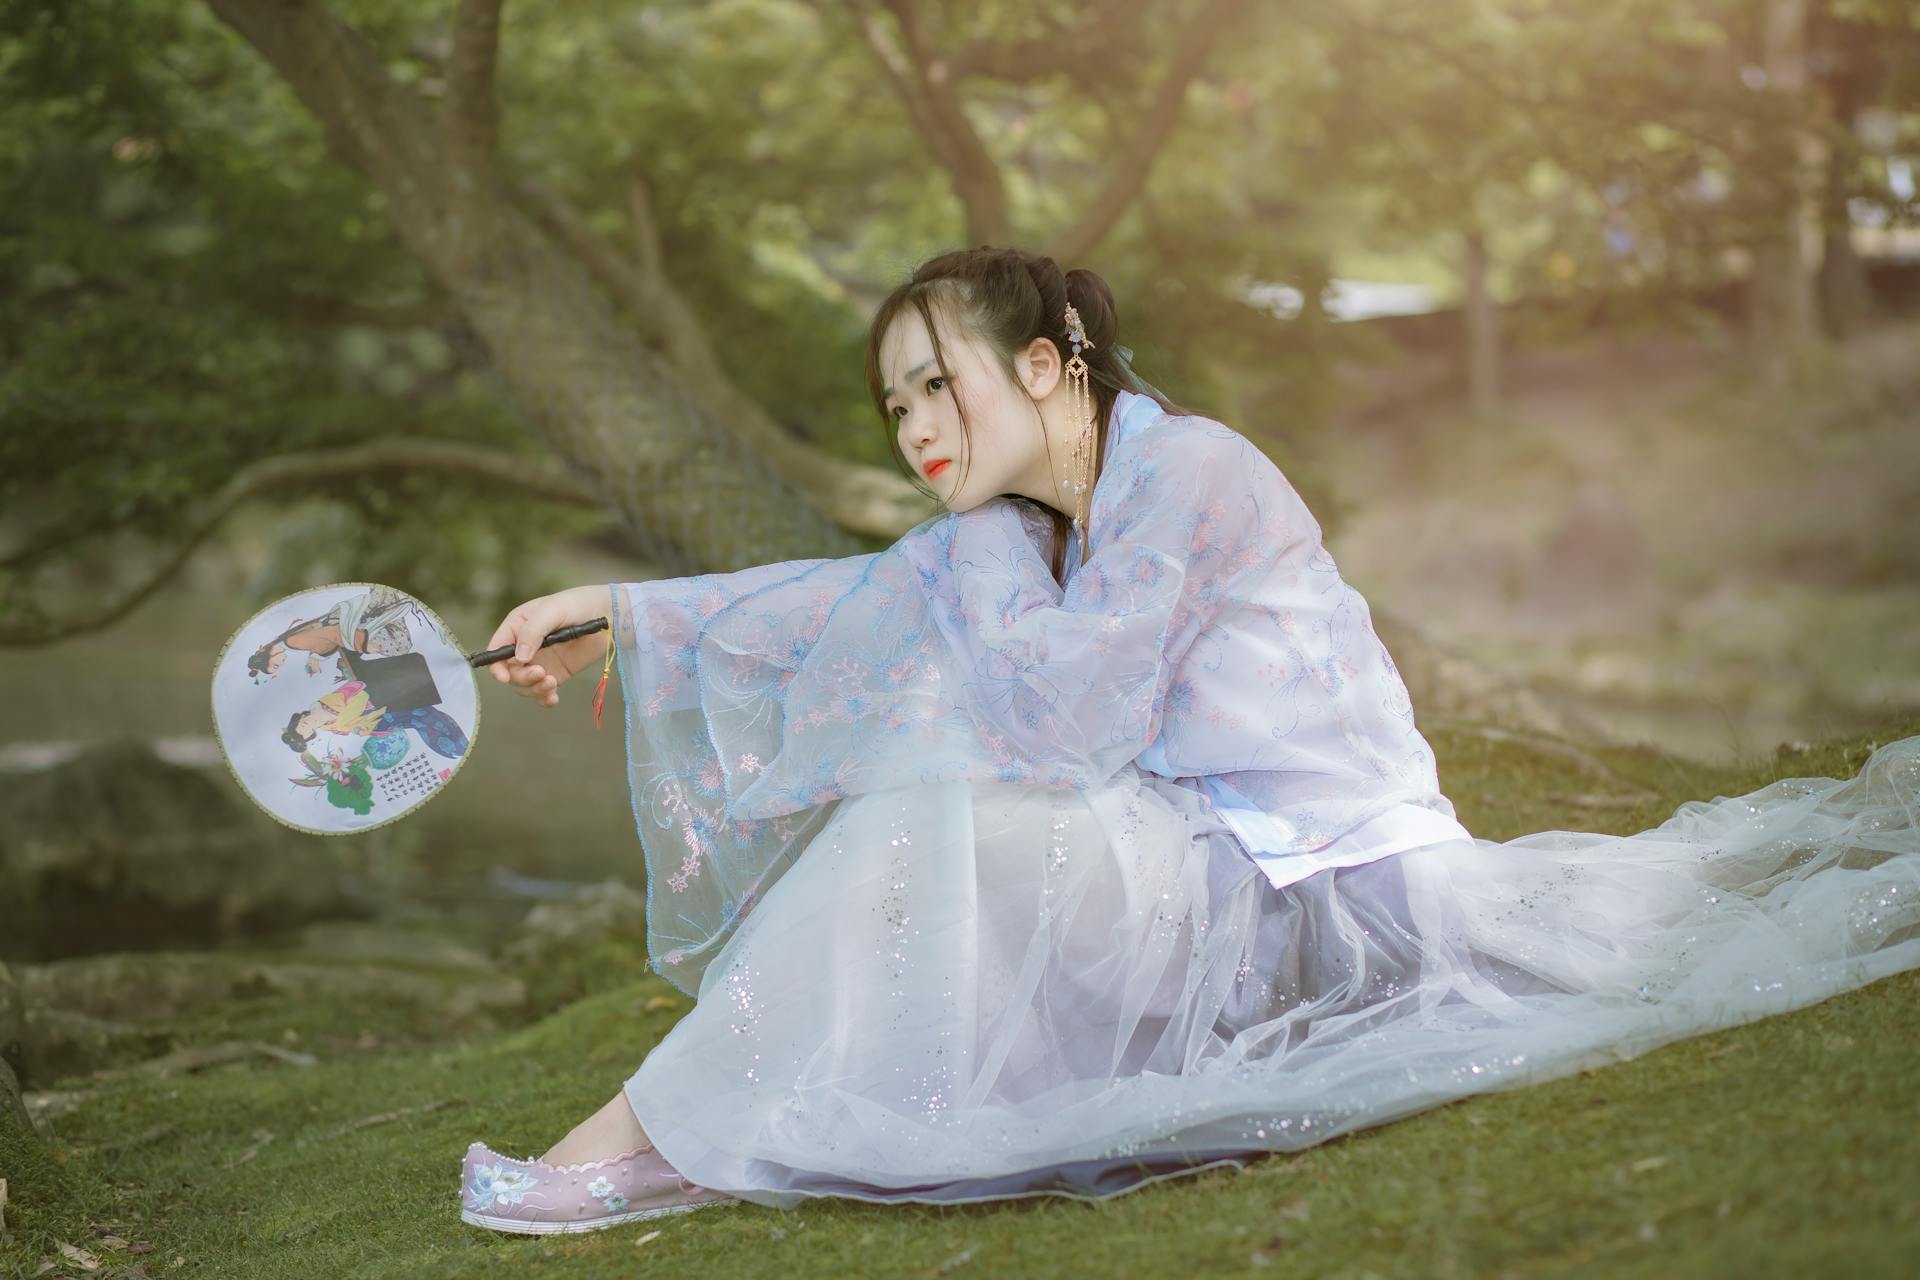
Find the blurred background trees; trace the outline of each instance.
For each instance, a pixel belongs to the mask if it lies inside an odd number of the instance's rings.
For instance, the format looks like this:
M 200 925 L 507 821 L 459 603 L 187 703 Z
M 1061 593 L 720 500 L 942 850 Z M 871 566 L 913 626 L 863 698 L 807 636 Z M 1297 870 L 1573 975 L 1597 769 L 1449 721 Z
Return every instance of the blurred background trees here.
M 1462 305 L 1455 357 L 1474 408 L 1499 409 L 1505 303 L 1566 299 L 1673 314 L 1716 285 L 1738 282 L 1755 372 L 1789 381 L 1873 305 L 1850 229 L 1910 227 L 1920 31 L 1896 0 L 1347 3 L 1141 0 L 1049 13 L 987 3 L 599 3 L 505 10 L 498 3 L 9 2 L 4 5 L 4 299 L 3 638 L 18 646 L 112 617 L 244 501 L 283 505 L 261 592 L 333 575 L 392 581 L 426 597 L 507 599 L 549 537 L 603 531 L 665 568 L 687 573 L 881 546 L 933 507 L 890 468 L 858 374 L 866 308 L 916 261 L 947 244 L 1010 241 L 1100 268 L 1114 281 L 1142 371 L 1296 461 L 1341 402 L 1334 360 L 1379 336 L 1329 323 L 1324 294 L 1340 254 L 1392 246 Z
M 703 572 L 881 548 L 936 507 L 893 467 L 861 376 L 870 309 L 923 257 L 960 244 L 1008 241 L 1105 274 L 1144 377 L 1257 440 L 1303 492 L 1413 685 L 1425 726 L 1465 721 L 1650 739 L 1702 753 L 1920 704 L 1920 674 L 1894 640 L 1918 617 L 1920 460 L 1899 430 L 1920 414 L 1912 317 L 1920 310 L 1920 23 L 1900 0 L 1126 0 L 1046 8 L 948 0 L 592 0 L 545 6 L 462 0 L 0 0 L 0 695 L 14 711 L 0 744 L 0 779 L 115 731 L 170 743 L 175 760 L 212 766 L 203 683 L 222 636 L 273 597 L 328 581 L 386 581 L 428 601 L 476 646 L 513 602 L 578 581 Z M 491 793 L 367 845 L 387 857 L 528 833 L 514 866 L 573 874 L 630 849 L 617 751 L 532 719 L 481 753 L 479 774 L 544 779 L 549 812 L 494 812 Z

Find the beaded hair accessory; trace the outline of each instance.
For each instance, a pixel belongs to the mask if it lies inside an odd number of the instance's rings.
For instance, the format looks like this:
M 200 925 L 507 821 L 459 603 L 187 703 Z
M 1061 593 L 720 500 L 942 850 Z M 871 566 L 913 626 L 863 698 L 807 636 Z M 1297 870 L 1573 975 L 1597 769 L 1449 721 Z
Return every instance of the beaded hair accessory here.
M 1069 304 L 1064 312 L 1066 329 L 1074 352 L 1063 368 L 1068 380 L 1070 420 L 1079 424 L 1072 459 L 1072 475 L 1062 477 L 1064 487 L 1074 498 L 1073 528 L 1079 535 L 1083 563 L 1088 553 L 1088 522 L 1091 469 L 1095 438 L 1094 403 L 1088 376 L 1090 369 L 1080 352 L 1093 349 L 1076 308 Z

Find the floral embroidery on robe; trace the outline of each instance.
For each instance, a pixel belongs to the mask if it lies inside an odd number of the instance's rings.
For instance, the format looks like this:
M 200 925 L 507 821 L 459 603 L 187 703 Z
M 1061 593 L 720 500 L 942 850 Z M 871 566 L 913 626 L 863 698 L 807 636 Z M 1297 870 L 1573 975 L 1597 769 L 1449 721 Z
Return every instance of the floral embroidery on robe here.
M 1337 838 L 1383 816 L 1430 834 L 1458 830 L 1397 669 L 1371 627 L 1365 600 L 1343 580 L 1321 543 L 1319 526 L 1277 467 L 1245 437 L 1212 419 L 1168 415 L 1149 397 L 1121 392 L 1091 508 L 1088 560 L 1069 548 L 1064 588 L 1048 570 L 1051 522 L 1035 505 L 1009 496 L 926 519 L 883 552 L 612 586 L 612 606 L 628 720 L 629 783 L 648 868 L 650 946 L 656 969 L 689 993 L 730 931 L 823 826 L 839 799 L 889 788 L 990 781 L 1081 791 L 1101 786 L 1127 765 L 1194 782 L 1275 884 L 1395 850 L 1391 841 L 1340 849 Z

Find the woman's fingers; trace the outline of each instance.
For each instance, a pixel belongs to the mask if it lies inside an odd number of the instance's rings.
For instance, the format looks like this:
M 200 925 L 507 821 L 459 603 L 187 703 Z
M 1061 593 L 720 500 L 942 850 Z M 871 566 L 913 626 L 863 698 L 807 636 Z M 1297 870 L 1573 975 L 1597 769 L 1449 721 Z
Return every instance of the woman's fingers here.
M 583 662 L 585 652 L 579 650 L 580 640 L 545 650 L 540 645 L 547 635 L 572 623 L 586 620 L 581 611 L 589 607 L 580 597 L 584 588 L 529 600 L 510 611 L 490 639 L 487 648 L 512 647 L 514 651 L 509 658 L 491 665 L 495 682 L 512 685 L 517 693 L 536 699 L 544 706 L 557 706 L 557 686 L 567 680 Z
M 538 599 L 524 603 L 511 610 L 496 629 L 484 648 L 491 649 L 517 643 L 521 629 L 525 626 L 531 608 L 538 603 Z
M 567 602 L 556 594 L 529 600 L 511 610 L 495 631 L 487 644 L 488 649 L 511 645 L 514 649 L 514 658 L 523 663 L 532 659 L 546 636 L 567 623 Z
M 485 648 L 492 649 L 510 645 L 515 647 L 516 654 L 489 666 L 495 682 L 525 685 L 523 659 L 519 659 L 519 650 L 523 643 L 522 637 L 531 628 L 533 611 L 540 602 L 536 599 L 522 604 L 511 610 L 496 629 Z
M 495 682 L 512 684 L 519 693 L 533 696 L 537 691 L 533 688 L 545 673 L 538 665 L 530 663 L 542 640 L 553 628 L 546 624 L 546 615 L 555 611 L 550 603 L 551 597 L 540 597 L 523 603 L 510 611 L 496 629 L 486 645 L 488 649 L 512 646 L 515 652 L 504 660 L 489 665 Z
M 522 664 L 510 659 L 498 665 L 512 668 L 509 678 L 517 693 L 537 700 L 546 706 L 558 705 L 557 690 L 560 679 L 556 674 L 548 672 L 540 664 Z

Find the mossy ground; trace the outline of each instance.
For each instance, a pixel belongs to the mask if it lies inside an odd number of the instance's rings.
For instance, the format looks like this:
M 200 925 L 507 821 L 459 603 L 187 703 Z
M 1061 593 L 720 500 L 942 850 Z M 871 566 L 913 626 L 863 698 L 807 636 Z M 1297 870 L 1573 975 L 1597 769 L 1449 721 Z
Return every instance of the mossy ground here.
M 457 1215 L 458 1168 L 466 1143 L 478 1137 L 505 1151 L 538 1152 L 606 1099 L 690 1004 L 662 982 L 600 950 L 583 997 L 530 1024 L 435 1042 L 397 1032 L 354 1042 L 366 1008 L 271 994 L 228 1024 L 203 1014 L 186 1037 L 194 1042 L 291 1029 L 321 1060 L 306 1068 L 260 1056 L 204 1071 L 63 1082 L 91 1093 L 57 1119 L 51 1148 L 0 1127 L 0 1169 L 11 1184 L 0 1272 L 30 1275 L 66 1241 L 101 1259 L 100 1275 L 276 1277 L 537 1277 L 901 1275 L 1140 1276 L 1240 1274 L 1425 1276 L 1909 1274 L 1920 1249 L 1920 972 L 1905 973 L 1797 1012 L 1672 1044 L 1638 1058 L 1509 1092 L 1474 1097 L 1307 1150 L 1170 1180 L 1095 1205 L 1050 1196 L 953 1208 L 819 1200 L 788 1213 L 742 1204 L 573 1238 L 507 1238 L 462 1225 Z M 1498 839 L 1549 828 L 1626 831 L 1658 824 L 1682 801 L 1746 793 L 1780 776 L 1852 776 L 1876 744 L 1920 733 L 1913 722 L 1773 760 L 1717 769 L 1630 750 L 1594 752 L 1600 765 L 1457 729 L 1434 732 L 1444 785 L 1475 833 Z M 106 1244 L 96 1226 L 153 1251 L 136 1254 Z

